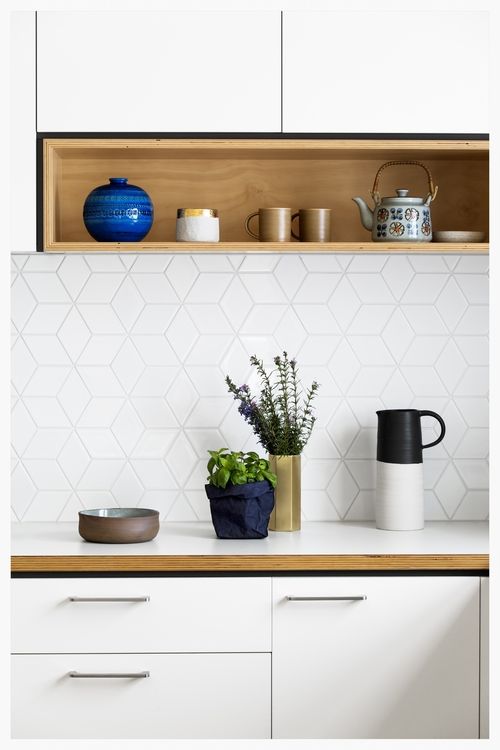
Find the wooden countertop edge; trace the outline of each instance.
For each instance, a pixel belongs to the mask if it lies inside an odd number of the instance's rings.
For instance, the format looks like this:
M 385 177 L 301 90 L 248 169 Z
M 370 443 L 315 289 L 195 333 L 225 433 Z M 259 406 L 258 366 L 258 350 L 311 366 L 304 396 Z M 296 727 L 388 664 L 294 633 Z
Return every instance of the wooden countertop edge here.
M 446 570 L 483 571 L 489 569 L 489 554 L 410 554 L 320 555 L 192 555 L 116 556 L 112 555 L 70 556 L 11 556 L 11 571 L 30 573 L 59 572 L 235 572 L 276 571 L 327 571 L 350 570 L 356 571 L 391 570 Z

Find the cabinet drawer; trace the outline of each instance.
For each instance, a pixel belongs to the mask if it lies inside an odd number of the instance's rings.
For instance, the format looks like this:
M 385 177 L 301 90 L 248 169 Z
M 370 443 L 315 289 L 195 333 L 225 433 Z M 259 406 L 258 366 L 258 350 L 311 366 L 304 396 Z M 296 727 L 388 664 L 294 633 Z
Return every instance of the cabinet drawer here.
M 127 652 L 192 652 L 271 651 L 271 582 L 269 578 L 183 578 L 169 579 L 151 578 L 65 579 L 17 579 L 12 581 L 12 652 L 17 653 L 51 653 L 78 652 L 82 653 Z
M 59 654 L 55 655 L 17 655 L 12 657 L 12 737 L 17 738 L 133 739 L 138 738 L 270 738 L 270 687 L 271 675 L 270 654 L 125 654 L 121 655 Z M 149 673 L 148 677 L 70 677 L 70 672 L 97 674 L 134 674 Z

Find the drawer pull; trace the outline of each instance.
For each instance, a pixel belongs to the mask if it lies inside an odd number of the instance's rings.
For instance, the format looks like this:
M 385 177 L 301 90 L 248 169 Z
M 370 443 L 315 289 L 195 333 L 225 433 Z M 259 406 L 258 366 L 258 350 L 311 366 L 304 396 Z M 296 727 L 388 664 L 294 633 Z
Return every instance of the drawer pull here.
M 355 596 L 313 596 L 309 597 L 297 596 L 285 596 L 286 600 L 291 601 L 361 601 L 367 599 L 367 595 L 359 595 Z
M 86 597 L 70 596 L 68 601 L 77 602 L 146 602 L 150 601 L 150 596 L 128 597 Z
M 134 672 L 106 673 L 85 673 L 74 671 L 70 671 L 68 675 L 72 678 L 131 678 L 135 679 L 140 678 L 146 678 L 150 676 L 150 671 Z

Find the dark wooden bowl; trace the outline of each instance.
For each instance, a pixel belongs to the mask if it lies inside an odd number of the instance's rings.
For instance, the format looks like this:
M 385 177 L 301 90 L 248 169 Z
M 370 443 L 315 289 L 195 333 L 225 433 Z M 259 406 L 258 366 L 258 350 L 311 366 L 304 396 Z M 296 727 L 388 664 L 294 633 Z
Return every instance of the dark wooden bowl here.
M 79 533 L 87 541 L 101 543 L 130 543 L 145 542 L 154 538 L 159 530 L 159 511 L 143 508 L 101 508 L 99 509 L 90 509 L 79 511 Z

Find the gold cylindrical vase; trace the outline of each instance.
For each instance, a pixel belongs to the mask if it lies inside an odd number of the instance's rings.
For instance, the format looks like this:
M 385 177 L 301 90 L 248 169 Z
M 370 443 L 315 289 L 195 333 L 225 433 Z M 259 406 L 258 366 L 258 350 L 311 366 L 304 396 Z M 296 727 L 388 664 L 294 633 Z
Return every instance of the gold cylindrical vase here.
M 269 529 L 273 531 L 295 531 L 301 528 L 301 455 L 276 456 L 269 454 L 269 470 L 277 475 L 277 480 L 275 491 L 275 504 L 270 518 Z

